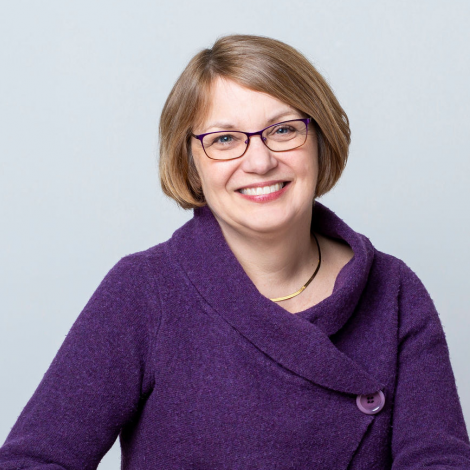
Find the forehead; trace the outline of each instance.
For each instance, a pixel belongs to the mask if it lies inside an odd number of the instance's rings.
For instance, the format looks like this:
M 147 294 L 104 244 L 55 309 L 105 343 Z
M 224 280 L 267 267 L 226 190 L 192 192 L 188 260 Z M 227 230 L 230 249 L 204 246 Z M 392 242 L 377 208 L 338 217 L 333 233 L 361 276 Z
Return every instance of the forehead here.
M 206 93 L 206 100 L 205 113 L 202 113 L 198 120 L 198 127 L 205 131 L 212 127 L 224 127 L 228 126 L 233 127 L 241 126 L 246 127 L 263 125 L 277 115 L 293 115 L 298 114 L 297 110 L 291 106 L 267 93 L 256 91 L 241 85 L 232 80 L 218 77 L 212 83 Z

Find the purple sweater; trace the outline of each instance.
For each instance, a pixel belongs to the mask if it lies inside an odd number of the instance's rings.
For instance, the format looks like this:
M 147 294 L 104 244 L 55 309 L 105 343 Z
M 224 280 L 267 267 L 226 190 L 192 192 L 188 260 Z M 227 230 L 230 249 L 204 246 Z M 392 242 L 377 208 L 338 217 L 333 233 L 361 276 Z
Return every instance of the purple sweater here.
M 331 296 L 305 311 L 293 315 L 260 294 L 230 250 L 209 207 L 195 210 L 194 218 L 174 233 L 170 241 L 122 258 L 105 277 L 77 319 L 33 396 L 29 400 L 0 450 L 0 469 L 94 470 L 119 435 L 122 451 L 122 470 L 277 470 L 339 470 L 470 469 L 470 447 L 442 326 L 432 300 L 417 276 L 400 260 L 375 249 L 368 238 L 352 230 L 339 217 L 317 201 L 312 212 L 314 230 L 348 242 L 355 254 L 338 276 Z M 378 397 L 381 390 L 385 399 L 381 411 L 369 415 L 358 405 Z

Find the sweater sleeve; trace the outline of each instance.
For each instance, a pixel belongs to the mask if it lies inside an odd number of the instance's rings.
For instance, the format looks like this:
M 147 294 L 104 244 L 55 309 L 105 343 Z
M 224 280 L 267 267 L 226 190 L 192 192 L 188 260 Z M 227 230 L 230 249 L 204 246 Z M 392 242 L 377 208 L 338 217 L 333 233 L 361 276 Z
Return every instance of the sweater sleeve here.
M 114 443 L 122 427 L 134 417 L 153 387 L 153 376 L 149 361 L 158 323 L 154 284 L 149 290 L 149 277 L 145 257 L 134 254 L 122 258 L 106 275 L 76 320 L 40 383 L 21 413 L 0 450 L 0 470 L 32 469 L 51 470 L 89 470 L 96 469 L 101 459 Z
M 422 283 L 413 271 L 403 263 L 401 267 L 401 281 L 399 301 L 398 356 L 397 377 L 393 410 L 393 427 L 391 447 L 393 461 L 392 470 L 416 470 L 424 468 L 444 470 L 470 470 L 470 445 L 449 356 L 449 352 L 442 325 L 432 299 Z

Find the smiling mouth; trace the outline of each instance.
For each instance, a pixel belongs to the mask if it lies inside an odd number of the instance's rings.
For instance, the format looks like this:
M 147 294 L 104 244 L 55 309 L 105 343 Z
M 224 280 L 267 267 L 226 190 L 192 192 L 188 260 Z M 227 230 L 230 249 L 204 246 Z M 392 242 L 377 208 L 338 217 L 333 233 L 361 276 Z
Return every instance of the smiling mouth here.
M 238 191 L 243 194 L 251 196 L 262 195 L 264 195 L 272 193 L 281 190 L 288 183 L 286 182 L 282 182 L 271 185 L 259 187 L 247 188 L 243 188 L 239 190 Z

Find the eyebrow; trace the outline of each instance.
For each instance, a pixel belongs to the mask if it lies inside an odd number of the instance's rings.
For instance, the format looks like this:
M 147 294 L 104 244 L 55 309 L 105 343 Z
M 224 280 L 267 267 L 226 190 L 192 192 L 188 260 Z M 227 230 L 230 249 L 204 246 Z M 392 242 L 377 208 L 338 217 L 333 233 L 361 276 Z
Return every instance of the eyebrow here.
M 291 109 L 286 109 L 288 110 L 283 110 L 274 115 L 266 121 L 266 128 L 270 125 L 281 121 L 278 120 L 287 116 L 299 114 L 297 110 Z M 233 124 L 227 121 L 216 121 L 218 122 L 211 123 L 206 127 L 203 133 L 207 133 L 211 129 L 215 128 L 219 128 L 223 130 L 241 130 L 236 128 Z

